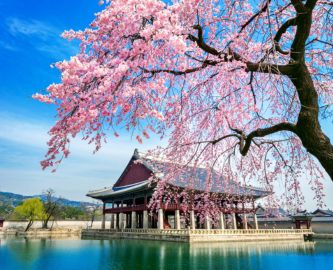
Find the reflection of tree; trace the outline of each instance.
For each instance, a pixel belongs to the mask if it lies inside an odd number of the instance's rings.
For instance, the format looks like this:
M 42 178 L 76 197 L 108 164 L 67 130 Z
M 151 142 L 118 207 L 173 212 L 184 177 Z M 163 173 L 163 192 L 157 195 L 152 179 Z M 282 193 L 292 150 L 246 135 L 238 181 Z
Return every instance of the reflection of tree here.
M 98 243 L 99 253 L 99 261 L 96 265 L 96 269 L 134 269 L 138 270 L 169 269 L 176 270 L 187 269 L 198 270 L 204 269 L 208 270 L 213 269 L 231 269 L 235 270 L 248 269 L 262 269 L 267 263 L 266 258 L 270 257 L 274 260 L 280 256 L 288 256 L 291 254 L 313 254 L 315 245 L 313 242 L 287 242 L 237 243 L 194 243 L 190 244 L 184 243 L 153 241 L 131 240 L 105 240 Z
M 10 241 L 7 242 L 8 249 L 15 258 L 25 266 L 21 269 L 27 269 L 28 266 L 30 266 L 41 257 L 42 253 L 45 249 L 47 245 L 47 240 L 45 239 L 38 239 L 34 240 L 26 238 L 25 239 L 21 238 L 23 239 L 18 239 Z

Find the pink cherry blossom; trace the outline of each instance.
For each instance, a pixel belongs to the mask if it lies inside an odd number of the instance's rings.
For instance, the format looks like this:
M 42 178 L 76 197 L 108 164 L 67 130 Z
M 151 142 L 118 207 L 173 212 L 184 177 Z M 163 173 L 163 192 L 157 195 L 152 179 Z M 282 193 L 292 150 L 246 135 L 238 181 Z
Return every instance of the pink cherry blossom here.
M 165 181 L 160 181 L 154 197 L 157 205 L 169 180 L 177 179 L 187 167 L 205 168 L 222 176 L 226 182 L 262 186 L 271 191 L 280 183 L 285 191 L 282 198 L 269 198 L 271 202 L 285 202 L 295 209 L 304 201 L 300 186 L 310 184 L 320 205 L 324 200 L 322 177 L 333 177 L 333 146 L 321 128 L 319 119 L 332 116 L 333 92 L 332 88 L 333 50 L 333 17 L 329 1 L 301 0 L 255 1 L 222 1 L 181 0 L 166 4 L 159 0 L 115 0 L 106 4 L 104 10 L 98 13 L 89 28 L 82 31 L 68 30 L 62 35 L 69 40 L 76 39 L 81 42 L 81 51 L 70 59 L 54 64 L 61 71 L 61 82 L 48 86 L 46 95 L 36 94 L 34 98 L 43 102 L 57 104 L 58 120 L 50 131 L 49 150 L 41 167 L 57 166 L 69 152 L 69 144 L 72 138 L 82 134 L 84 140 L 95 144 L 97 151 L 107 135 L 101 131 L 125 129 L 134 134 L 138 142 L 143 143 L 141 135 L 148 140 L 148 130 L 169 141 L 165 148 L 158 147 L 148 154 L 168 160 L 173 167 Z M 207 192 L 200 195 L 201 201 L 197 207 L 213 215 L 217 212 L 208 191 L 213 179 L 208 173 L 206 181 Z M 194 180 L 190 177 L 182 180 L 190 188 Z M 191 199 L 186 190 L 182 194 L 184 201 Z

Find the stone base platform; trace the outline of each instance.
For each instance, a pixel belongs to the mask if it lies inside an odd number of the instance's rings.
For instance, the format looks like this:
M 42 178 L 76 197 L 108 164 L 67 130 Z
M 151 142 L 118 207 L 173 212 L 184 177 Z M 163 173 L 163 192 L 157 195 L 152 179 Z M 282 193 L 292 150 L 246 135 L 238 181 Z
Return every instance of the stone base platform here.
M 333 240 L 333 234 L 320 234 L 316 233 L 314 234 L 313 235 L 313 239 L 328 240 Z
M 229 229 L 225 230 L 215 229 L 208 230 L 204 229 L 189 230 L 183 229 L 184 230 L 166 229 L 162 230 L 156 229 L 124 229 L 120 230 L 110 229 L 86 229 L 88 230 L 83 230 L 81 235 L 83 239 L 87 238 L 106 239 L 134 239 L 153 240 L 164 241 L 187 242 L 207 242 L 252 241 L 262 241 L 285 240 L 302 240 L 311 239 L 313 232 L 309 229 L 263 229 L 233 230 Z

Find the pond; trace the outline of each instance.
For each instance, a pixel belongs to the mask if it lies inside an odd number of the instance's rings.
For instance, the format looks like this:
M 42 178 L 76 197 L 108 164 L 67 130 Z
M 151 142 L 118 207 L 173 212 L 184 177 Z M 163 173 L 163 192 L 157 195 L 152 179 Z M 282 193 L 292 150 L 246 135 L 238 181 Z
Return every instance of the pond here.
M 16 270 L 20 269 L 29 270 L 48 270 L 55 269 L 59 270 L 74 269 L 114 270 L 131 269 L 160 269 L 167 270 L 190 269 L 194 270 L 199 269 L 209 270 L 213 269 L 234 270 L 253 269 L 257 270 L 298 269 L 306 270 L 321 269 L 329 269 L 333 264 L 333 241 L 305 242 L 286 242 L 234 243 L 201 243 L 193 244 L 138 240 L 91 240 L 69 239 L 36 239 L 15 238 L 11 239 L 0 239 L 0 270 Z

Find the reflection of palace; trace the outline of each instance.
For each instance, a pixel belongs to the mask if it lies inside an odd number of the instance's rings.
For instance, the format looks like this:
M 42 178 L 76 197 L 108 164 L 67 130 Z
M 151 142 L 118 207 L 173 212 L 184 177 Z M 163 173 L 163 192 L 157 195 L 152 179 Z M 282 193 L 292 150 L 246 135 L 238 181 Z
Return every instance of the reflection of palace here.
M 180 229 L 189 227 L 192 229 L 205 227 L 204 228 L 208 229 L 216 228 L 223 229 L 229 228 L 234 229 L 243 229 L 254 228 L 258 229 L 257 219 L 255 213 L 255 200 L 268 195 L 268 192 L 262 190 L 257 188 L 240 186 L 236 182 L 226 183 L 221 177 L 216 174 L 212 173 L 212 186 L 210 190 L 211 196 L 218 196 L 220 213 L 219 218 L 219 226 L 213 225 L 207 215 L 204 224 L 200 224 L 195 208 L 190 211 L 189 219 L 184 219 L 180 217 L 183 210 L 181 206 L 181 201 L 174 201 L 170 203 L 161 203 L 160 208 L 157 213 L 150 216 L 148 206 L 155 186 L 150 184 L 148 179 L 152 176 L 161 180 L 168 170 L 168 163 L 144 157 L 135 150 L 133 155 L 127 166 L 118 180 L 112 188 L 106 188 L 101 190 L 88 192 L 87 196 L 103 201 L 103 223 L 102 228 L 105 228 L 105 215 L 111 215 L 111 229 L 137 228 Z M 180 177 L 180 179 L 187 179 L 191 174 L 193 181 L 193 191 L 197 193 L 206 191 L 206 180 L 208 173 L 205 169 L 188 167 Z M 185 182 L 180 180 L 176 179 L 171 183 L 169 183 L 170 189 L 181 191 L 185 188 Z M 252 225 L 248 221 L 248 215 L 251 215 Z
M 314 251 L 315 247 L 315 242 L 309 241 L 291 241 L 293 242 L 285 241 L 274 241 L 272 242 L 262 242 L 258 243 L 254 242 L 245 242 L 224 243 L 194 243 L 190 245 L 190 252 L 191 256 L 196 256 L 203 253 L 207 253 L 209 249 L 210 250 L 215 253 L 220 253 L 221 256 L 228 256 L 228 254 L 239 253 L 243 254 L 261 253 L 272 252 L 276 253 L 281 252 L 288 252 L 295 251 L 301 253 L 310 253 Z

